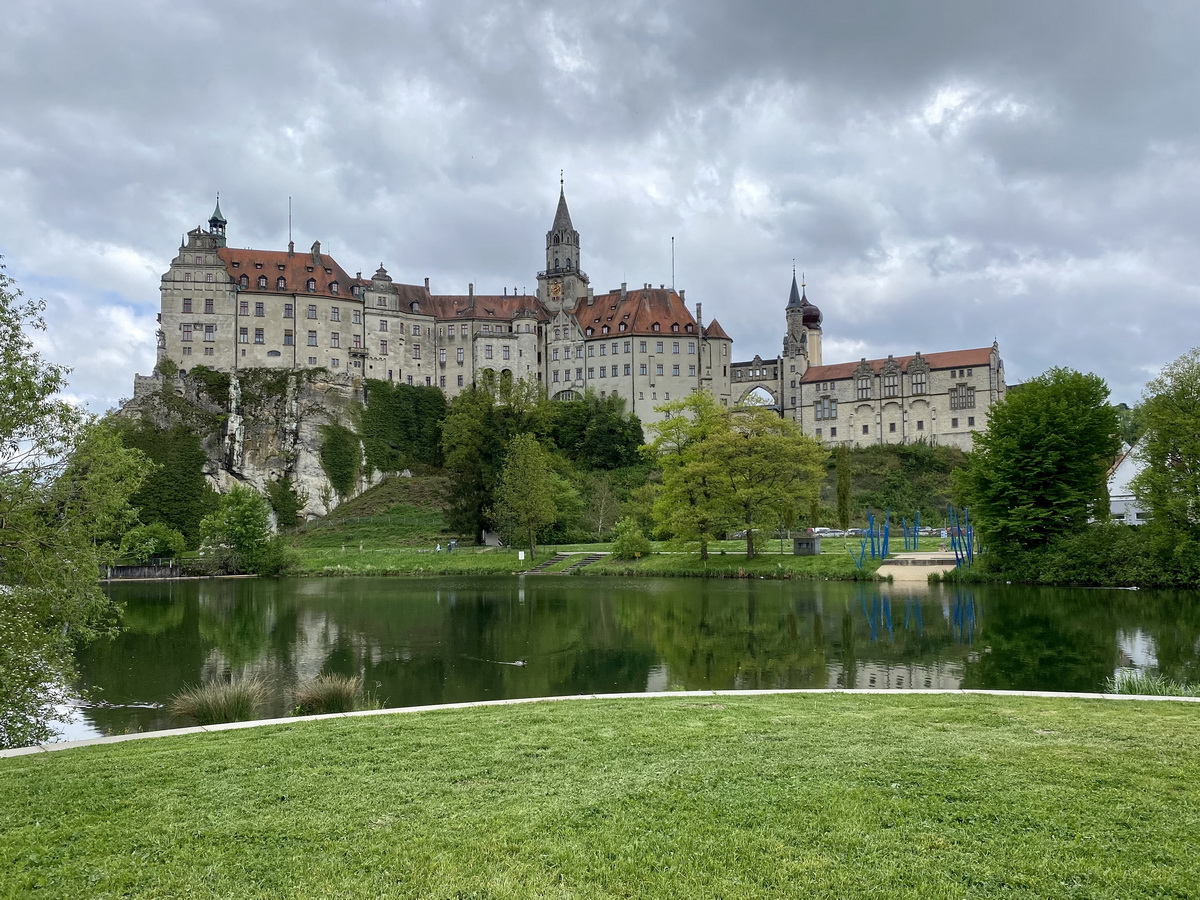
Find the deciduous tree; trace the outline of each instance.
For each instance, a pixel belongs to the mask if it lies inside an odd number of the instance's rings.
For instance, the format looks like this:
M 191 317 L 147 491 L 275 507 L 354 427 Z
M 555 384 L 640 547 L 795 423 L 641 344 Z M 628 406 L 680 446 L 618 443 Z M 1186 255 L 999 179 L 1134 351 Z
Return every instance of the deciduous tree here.
M 509 446 L 507 456 L 496 492 L 493 517 L 507 533 L 528 546 L 532 558 L 534 552 L 538 532 L 555 521 L 557 509 L 556 495 L 564 483 L 555 473 L 548 453 L 532 434 L 522 434 L 514 438 Z
M 1043 545 L 1055 535 L 1084 527 L 1091 518 L 1107 519 L 1106 474 L 1119 446 L 1118 423 L 1114 408 L 1107 403 L 1108 387 L 1099 376 L 1056 367 L 1022 385 L 990 409 L 987 431 L 978 434 L 966 468 L 958 474 L 959 494 L 987 547 L 995 551 L 1027 549 Z

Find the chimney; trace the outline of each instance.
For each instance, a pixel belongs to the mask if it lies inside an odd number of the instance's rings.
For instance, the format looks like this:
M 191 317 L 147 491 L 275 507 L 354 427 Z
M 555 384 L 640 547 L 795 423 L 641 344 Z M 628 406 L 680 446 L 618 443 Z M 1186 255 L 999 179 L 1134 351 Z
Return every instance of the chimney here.
M 430 281 L 429 277 L 425 277 L 424 279 L 424 283 L 426 291 L 428 292 L 429 290 Z
M 288 245 L 288 257 L 294 257 L 294 241 L 289 240 Z
M 678 292 L 680 298 L 682 302 L 686 300 L 685 293 L 685 289 L 680 289 Z M 698 303 L 697 308 L 698 309 L 700 308 Z
M 473 297 L 474 295 L 474 284 L 469 282 L 468 289 L 468 296 Z
M 700 331 L 704 330 L 703 329 L 702 310 L 702 303 L 697 303 L 696 308 L 696 312 L 695 317 L 697 322 L 697 326 Z
M 623 302 L 627 296 L 627 283 L 622 281 L 620 288 L 620 297 Z
M 664 289 L 665 288 L 665 284 L 661 283 L 660 284 L 660 290 Z
M 363 272 L 359 271 L 356 274 L 356 280 L 362 280 L 362 273 Z
M 587 291 L 587 305 L 592 306 L 594 303 L 594 289 L 590 286 L 588 286 Z
M 313 259 L 315 264 L 321 264 L 321 245 L 319 240 L 313 242 L 311 249 Z

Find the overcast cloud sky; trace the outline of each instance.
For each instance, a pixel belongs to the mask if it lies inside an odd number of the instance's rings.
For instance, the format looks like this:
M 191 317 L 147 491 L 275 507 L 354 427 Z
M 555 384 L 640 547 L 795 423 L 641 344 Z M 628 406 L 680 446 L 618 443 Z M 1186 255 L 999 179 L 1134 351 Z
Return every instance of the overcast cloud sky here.
M 824 362 L 984 346 L 998 339 L 1011 384 L 1062 364 L 1106 377 L 1116 401 L 1135 403 L 1148 377 L 1196 344 L 1200 99 L 1200 5 L 1193 2 L 709 2 L 502 2 L 498 0 L 343 2 L 86 3 L 9 0 L 0 70 L 0 254 L 26 294 L 47 299 L 49 330 L 38 339 L 49 358 L 73 366 L 72 394 L 99 412 L 131 393 L 133 374 L 152 371 L 159 282 L 186 231 L 207 220 L 219 189 L 231 246 L 285 248 L 291 195 L 295 244 L 306 249 L 316 238 L 347 270 L 371 273 L 382 260 L 394 278 L 448 293 L 534 289 L 556 203 L 560 168 L 592 286 L 672 282 L 682 288 L 732 335 L 737 358 L 779 353 L 793 257 L 824 317 Z

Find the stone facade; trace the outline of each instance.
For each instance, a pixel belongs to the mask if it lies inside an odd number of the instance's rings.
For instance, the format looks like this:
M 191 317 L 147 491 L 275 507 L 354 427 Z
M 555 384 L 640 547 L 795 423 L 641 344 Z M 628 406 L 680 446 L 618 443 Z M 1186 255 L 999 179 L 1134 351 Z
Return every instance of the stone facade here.
M 226 222 L 218 205 L 208 224 L 188 232 L 162 281 L 158 356 L 160 369 L 166 359 L 183 375 L 199 364 L 228 373 L 251 368 L 324 369 L 357 377 L 440 387 L 449 399 L 483 378 L 536 380 L 558 399 L 581 397 L 586 390 L 625 398 L 628 408 L 646 423 L 658 420 L 657 405 L 705 387 L 728 406 L 732 340 L 715 320 L 707 326 L 687 308 L 683 292 L 647 284 L 629 291 L 627 285 L 596 296 L 581 265 L 579 233 L 573 228 L 563 191 L 546 241 L 545 268 L 537 273 L 537 295 L 478 295 L 471 284 L 466 295 L 435 295 L 428 286 L 395 283 L 382 264 L 370 279 L 350 275 L 315 242 L 308 253 L 236 249 L 226 246 Z

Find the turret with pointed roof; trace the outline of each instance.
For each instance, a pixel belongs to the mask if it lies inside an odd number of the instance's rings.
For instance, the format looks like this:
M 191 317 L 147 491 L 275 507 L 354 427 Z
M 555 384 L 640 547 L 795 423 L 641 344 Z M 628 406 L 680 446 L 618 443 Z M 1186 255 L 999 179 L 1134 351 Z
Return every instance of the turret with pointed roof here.
M 546 269 L 538 274 L 538 296 L 553 312 L 563 308 L 572 309 L 576 301 L 587 294 L 588 277 L 580 268 L 580 248 L 579 233 L 574 229 L 565 197 L 564 183 L 560 176 L 560 195 L 552 226 L 546 237 Z
M 219 203 L 219 193 L 217 193 L 216 205 L 213 213 L 209 220 L 210 232 L 218 238 L 218 244 L 222 247 L 226 245 L 226 237 L 225 232 L 227 221 L 222 214 Z

